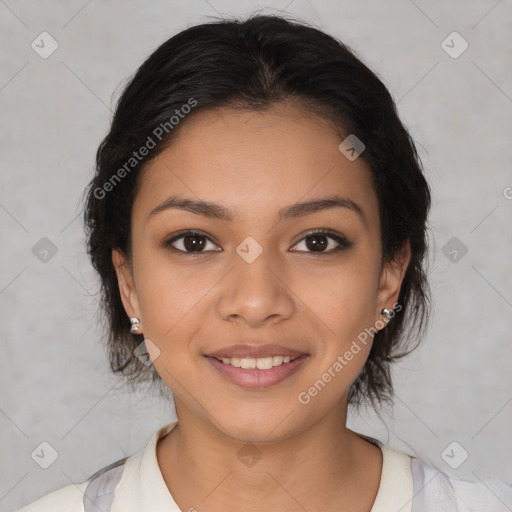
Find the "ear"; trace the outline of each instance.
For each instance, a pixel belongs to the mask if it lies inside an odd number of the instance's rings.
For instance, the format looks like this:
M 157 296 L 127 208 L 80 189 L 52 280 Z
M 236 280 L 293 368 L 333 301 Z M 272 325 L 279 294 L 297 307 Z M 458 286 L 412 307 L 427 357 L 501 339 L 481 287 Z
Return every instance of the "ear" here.
M 140 314 L 141 314 L 135 285 L 132 272 L 131 267 L 123 253 L 116 249 L 112 249 L 112 260 L 117 276 L 118 284 L 123 305 L 126 312 L 129 317 L 136 317 L 141 318 Z
M 377 319 L 381 318 L 381 312 L 384 307 L 391 311 L 397 303 L 400 292 L 402 282 L 406 271 L 410 261 L 411 253 L 409 240 L 406 240 L 402 247 L 397 250 L 392 260 L 385 265 L 381 273 L 376 305 L 377 309 L 375 313 Z

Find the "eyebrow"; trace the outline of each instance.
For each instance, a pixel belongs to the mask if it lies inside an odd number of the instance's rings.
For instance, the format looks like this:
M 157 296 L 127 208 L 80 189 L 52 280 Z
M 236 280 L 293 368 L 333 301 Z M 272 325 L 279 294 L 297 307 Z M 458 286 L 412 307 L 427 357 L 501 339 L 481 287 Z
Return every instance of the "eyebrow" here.
M 202 216 L 230 222 L 236 218 L 234 211 L 219 204 L 211 202 L 180 197 L 173 195 L 158 205 L 150 212 L 149 217 L 170 209 L 181 209 Z M 333 195 L 328 197 L 293 204 L 279 210 L 278 215 L 279 220 L 286 220 L 300 217 L 316 213 L 325 210 L 335 208 L 346 208 L 353 211 L 359 215 L 366 224 L 366 218 L 363 209 L 355 202 L 348 198 Z

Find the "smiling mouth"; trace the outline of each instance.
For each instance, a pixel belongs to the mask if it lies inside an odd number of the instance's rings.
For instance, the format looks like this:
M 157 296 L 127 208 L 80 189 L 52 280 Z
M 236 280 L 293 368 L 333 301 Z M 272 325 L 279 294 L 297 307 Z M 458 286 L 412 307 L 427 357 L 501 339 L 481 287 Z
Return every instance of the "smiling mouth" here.
M 223 355 L 229 355 L 224 353 L 217 356 L 204 356 L 208 362 L 219 374 L 232 383 L 243 388 L 258 389 L 263 389 L 277 385 L 300 370 L 304 365 L 310 356 L 305 353 L 285 356 L 281 355 L 277 355 L 262 357 L 220 357 Z
M 300 357 L 299 355 L 293 357 L 287 356 L 271 356 L 259 358 L 253 358 L 247 357 L 241 358 L 237 357 L 227 358 L 219 358 L 215 357 L 218 361 L 236 368 L 267 370 L 288 363 Z

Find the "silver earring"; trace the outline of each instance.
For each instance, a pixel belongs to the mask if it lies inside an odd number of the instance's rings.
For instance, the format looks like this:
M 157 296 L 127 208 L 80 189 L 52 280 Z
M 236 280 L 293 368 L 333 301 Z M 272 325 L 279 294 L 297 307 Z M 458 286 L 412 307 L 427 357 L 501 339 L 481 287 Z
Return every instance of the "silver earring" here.
M 390 319 L 391 317 L 391 312 L 386 308 L 385 308 L 381 311 L 381 315 L 383 316 L 385 315 L 389 317 Z
M 130 317 L 131 326 L 130 329 L 130 333 L 135 334 L 140 334 L 142 333 L 142 329 L 140 323 L 140 319 L 136 317 Z

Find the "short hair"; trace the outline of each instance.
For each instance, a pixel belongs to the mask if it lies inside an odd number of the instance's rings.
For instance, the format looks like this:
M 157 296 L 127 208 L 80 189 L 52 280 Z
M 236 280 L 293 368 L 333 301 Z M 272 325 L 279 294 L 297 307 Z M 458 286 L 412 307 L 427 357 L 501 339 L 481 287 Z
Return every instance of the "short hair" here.
M 356 406 L 369 401 L 376 410 L 385 402 L 392 403 L 393 393 L 390 364 L 411 352 L 421 341 L 429 320 L 430 292 L 425 270 L 427 246 L 427 217 L 431 202 L 430 192 L 414 142 L 398 116 L 395 104 L 385 85 L 356 55 L 354 51 L 337 39 L 306 23 L 276 15 L 251 15 L 245 19 L 225 18 L 187 28 L 164 42 L 144 61 L 125 86 L 117 102 L 110 130 L 97 149 L 95 174 L 86 190 L 84 217 L 88 255 L 101 279 L 101 299 L 109 361 L 113 372 L 124 376 L 131 386 L 149 381 L 163 383 L 152 365 L 146 366 L 133 353 L 144 337 L 128 332 L 129 322 L 121 300 L 111 254 L 114 247 L 129 257 L 131 253 L 131 211 L 142 173 L 146 166 L 171 143 L 175 135 L 188 120 L 204 111 L 222 107 L 263 111 L 277 104 L 290 100 L 330 122 L 345 134 L 356 134 L 366 147 L 360 156 L 368 167 L 379 205 L 383 262 L 390 262 L 407 240 L 411 245 L 411 258 L 403 280 L 398 300 L 401 310 L 386 327 L 376 333 L 367 361 L 348 391 L 348 403 Z M 155 145 L 141 162 L 132 162 L 133 152 L 148 142 L 150 135 Z M 177 115 L 189 111 L 185 117 Z

